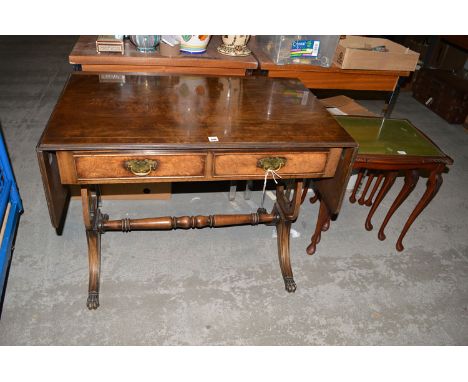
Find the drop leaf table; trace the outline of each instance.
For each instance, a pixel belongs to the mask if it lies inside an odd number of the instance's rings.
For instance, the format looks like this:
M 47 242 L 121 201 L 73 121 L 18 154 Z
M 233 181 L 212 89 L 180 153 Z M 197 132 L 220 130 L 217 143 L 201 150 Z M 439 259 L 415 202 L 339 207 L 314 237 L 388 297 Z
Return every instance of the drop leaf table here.
M 99 305 L 101 251 L 100 242 L 102 234 L 109 231 L 162 230 L 266 224 L 276 225 L 279 262 L 286 290 L 293 293 L 296 288 L 290 261 L 289 240 L 291 224 L 297 219 L 301 202 L 304 198 L 304 179 L 313 179 L 330 211 L 335 214 L 339 211 L 357 148 L 355 141 L 330 115 L 310 91 L 296 79 L 274 79 L 263 77 L 224 77 L 125 75 L 124 81 L 109 82 L 106 76 L 75 71 L 70 76 L 36 148 L 51 220 L 58 233 L 62 230 L 69 199 L 71 185 L 79 185 L 81 189 L 84 222 L 88 244 L 89 278 L 88 309 L 96 309 Z M 259 209 L 249 214 L 166 217 L 147 217 L 136 219 L 114 219 L 102 212 L 99 189 L 102 184 L 177 182 L 263 179 L 274 171 L 282 178 L 276 189 L 277 199 L 272 210 Z

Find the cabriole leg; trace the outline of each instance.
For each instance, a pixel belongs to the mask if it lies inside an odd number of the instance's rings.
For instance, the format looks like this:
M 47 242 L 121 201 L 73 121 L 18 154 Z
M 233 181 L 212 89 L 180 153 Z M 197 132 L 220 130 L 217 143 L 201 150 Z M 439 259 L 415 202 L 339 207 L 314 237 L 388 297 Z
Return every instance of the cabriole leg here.
M 359 205 L 363 205 L 364 204 L 366 199 L 365 199 L 370 186 L 371 186 L 373 180 L 375 175 L 372 173 L 368 175 L 368 178 L 365 186 L 360 198 L 359 197 L 358 203 Z
M 374 196 L 377 190 L 378 190 L 384 176 L 383 174 L 379 174 L 372 190 L 368 198 L 365 202 L 364 204 L 367 206 L 371 206 L 372 205 Z
M 307 254 L 312 255 L 315 253 L 317 244 L 320 242 L 321 236 L 321 232 L 329 229 L 330 223 L 330 214 L 327 207 L 323 200 L 319 198 L 320 202 L 319 212 L 318 216 L 315 230 L 311 238 L 311 242 L 306 250 Z
M 441 165 L 430 173 L 427 183 L 427 187 L 425 192 L 416 206 L 410 215 L 397 241 L 396 248 L 398 251 L 402 251 L 404 248 L 402 241 L 410 227 L 419 214 L 424 210 L 429 203 L 435 196 L 438 192 L 442 183 L 442 176 L 441 174 L 444 168 L 444 165 Z
M 376 199 L 371 208 L 369 212 L 365 222 L 365 226 L 366 230 L 371 231 L 373 228 L 371 221 L 374 214 L 381 202 L 384 198 L 387 193 L 394 183 L 396 178 L 399 173 L 392 171 L 384 175 L 385 179 L 381 189 L 378 193 Z
M 417 183 L 419 178 L 419 174 L 417 170 L 407 170 L 405 173 L 405 178 L 404 185 L 388 211 L 381 226 L 379 230 L 378 235 L 379 240 L 385 240 L 386 236 L 384 232 L 385 228 L 393 214 L 406 199 L 415 187 Z
M 361 183 L 363 176 L 365 172 L 365 169 L 359 169 L 356 182 L 353 189 L 351 196 L 350 196 L 349 200 L 351 203 L 355 203 L 356 201 L 356 195 Z

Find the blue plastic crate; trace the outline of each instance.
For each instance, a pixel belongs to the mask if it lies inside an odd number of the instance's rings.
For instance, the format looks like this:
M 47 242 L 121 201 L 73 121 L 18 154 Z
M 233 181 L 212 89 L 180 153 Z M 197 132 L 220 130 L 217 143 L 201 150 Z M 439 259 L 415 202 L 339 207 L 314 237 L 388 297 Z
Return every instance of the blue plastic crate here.
M 5 286 L 8 267 L 11 257 L 15 236 L 19 221 L 19 216 L 23 210 L 22 204 L 16 183 L 9 160 L 4 140 L 0 132 L 0 225 L 1 229 L 0 234 L 1 243 L 0 252 L 0 277 L 1 297 L 3 302 L 4 285 Z

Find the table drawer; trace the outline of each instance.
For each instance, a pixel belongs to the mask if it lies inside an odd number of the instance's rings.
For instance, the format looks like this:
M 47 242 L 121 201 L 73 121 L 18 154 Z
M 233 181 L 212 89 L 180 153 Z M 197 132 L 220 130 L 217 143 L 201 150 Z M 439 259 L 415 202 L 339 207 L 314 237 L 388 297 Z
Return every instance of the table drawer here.
M 276 171 L 279 175 L 284 176 L 323 177 L 329 177 L 334 175 L 336 168 L 342 149 L 338 148 L 332 148 L 306 152 L 278 152 L 248 153 L 215 153 L 213 156 L 213 177 L 264 177 L 265 171 L 261 166 L 260 160 L 271 159 L 280 158 L 278 163 L 282 163 Z
M 160 181 L 193 178 L 201 178 L 205 176 L 206 154 L 193 153 L 157 154 L 145 152 L 92 153 L 86 152 L 58 152 L 59 166 L 62 182 L 70 184 L 83 183 L 109 183 L 142 182 L 154 180 Z

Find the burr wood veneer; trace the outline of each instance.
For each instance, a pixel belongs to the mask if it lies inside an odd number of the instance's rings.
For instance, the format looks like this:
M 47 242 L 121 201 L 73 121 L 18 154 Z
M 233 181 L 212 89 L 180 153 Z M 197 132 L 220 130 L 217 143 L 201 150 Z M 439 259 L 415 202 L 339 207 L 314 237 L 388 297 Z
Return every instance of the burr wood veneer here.
M 100 238 L 105 231 L 160 230 L 266 224 L 275 225 L 278 232 L 278 256 L 286 290 L 292 293 L 296 289 L 289 257 L 289 234 L 291 225 L 297 218 L 304 193 L 303 178 L 314 178 L 328 209 L 334 214 L 339 212 L 357 144 L 328 113 L 316 98 L 297 80 L 242 77 L 125 76 L 124 83 L 100 82 L 100 75 L 77 72 L 71 75 L 55 108 L 37 147 L 38 159 L 52 223 L 60 234 L 66 213 L 70 185 L 81 185 L 84 222 L 88 240 L 89 280 L 88 308 L 95 309 L 99 306 Z M 277 187 L 277 200 L 271 212 L 260 209 L 249 214 L 112 219 L 101 211 L 99 184 L 250 179 L 262 179 L 269 170 L 274 170 L 284 181 L 288 180 L 288 188 L 281 183 Z

